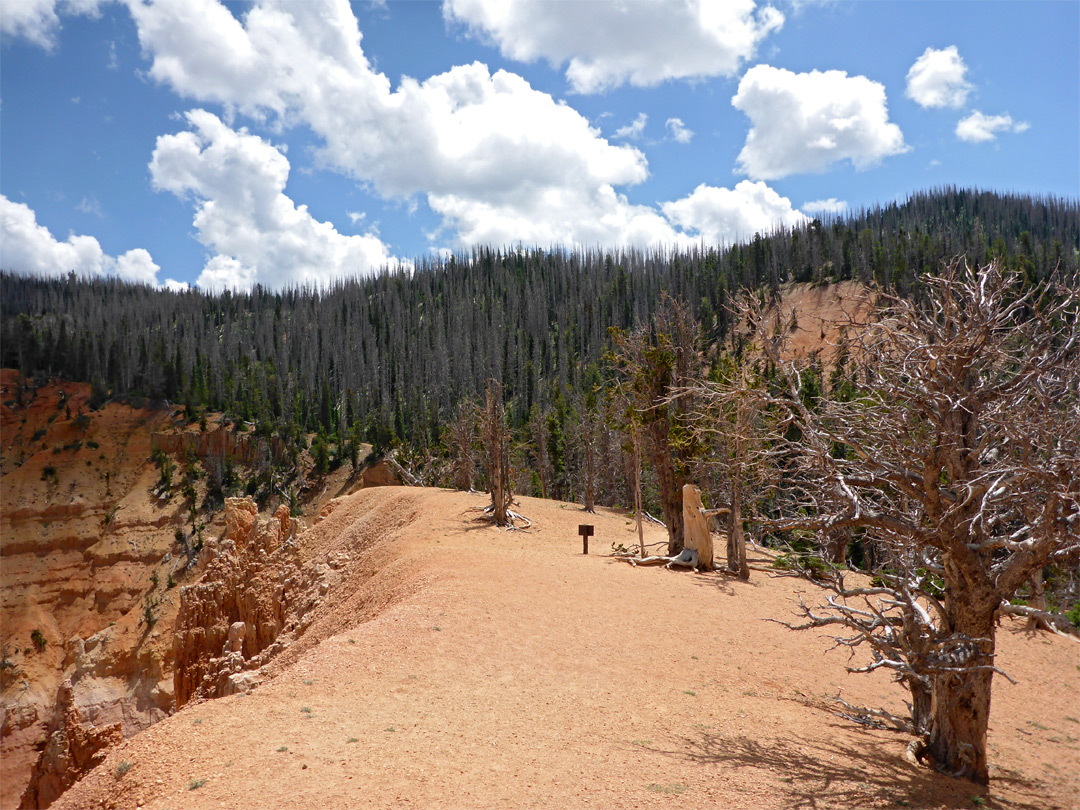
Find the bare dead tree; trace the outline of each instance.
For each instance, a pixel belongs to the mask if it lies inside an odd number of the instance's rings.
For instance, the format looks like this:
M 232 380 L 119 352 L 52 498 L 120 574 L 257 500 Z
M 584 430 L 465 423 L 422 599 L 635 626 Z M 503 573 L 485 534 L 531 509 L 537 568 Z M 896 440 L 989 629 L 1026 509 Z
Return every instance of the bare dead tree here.
M 841 625 L 871 646 L 875 664 L 930 686 L 930 706 L 913 712 L 924 735 L 914 753 L 940 771 L 982 783 L 989 781 L 986 742 L 995 651 L 995 618 L 1001 606 L 1038 570 L 1075 553 L 1080 544 L 1080 289 L 1075 278 L 1024 291 L 1020 277 L 1003 271 L 996 262 L 974 271 L 958 260 L 937 277 L 924 276 L 925 301 L 881 296 L 878 321 L 850 331 L 853 357 L 862 369 L 857 395 L 848 400 L 804 401 L 800 368 L 781 359 L 781 334 L 762 338 L 761 349 L 778 371 L 777 385 L 768 393 L 767 405 L 780 416 L 770 437 L 786 456 L 774 528 L 810 530 L 823 534 L 839 528 L 859 527 L 905 561 L 888 587 L 863 593 L 838 586 L 825 611 L 802 610 L 808 626 Z M 903 574 L 920 568 L 934 576 L 911 579 Z
M 537 404 L 533 408 L 527 426 L 534 459 L 534 468 L 540 480 L 540 497 L 545 499 L 549 497 L 551 474 L 551 465 L 548 448 L 550 437 L 550 431 L 548 425 L 548 413 Z
M 686 388 L 701 378 L 702 363 L 699 351 L 699 329 L 688 306 L 664 294 L 660 307 L 653 319 L 652 328 L 644 327 L 629 332 L 612 328 L 611 333 L 615 348 L 609 356 L 618 373 L 617 385 L 620 394 L 638 414 L 637 420 L 647 441 L 646 445 L 657 480 L 664 521 L 669 537 L 668 555 L 677 555 L 683 546 L 682 487 L 687 481 L 687 468 L 697 449 L 686 417 L 692 405 L 690 397 L 671 397 L 673 392 Z
M 579 420 L 571 430 L 571 438 L 580 458 L 580 472 L 584 512 L 594 513 L 599 472 L 598 467 L 598 454 L 601 441 L 600 431 L 604 429 L 601 418 L 596 406 L 595 397 L 590 396 L 582 400 L 578 408 Z
M 475 447 L 477 437 L 476 433 L 477 409 L 470 399 L 462 399 L 459 403 L 454 417 L 447 426 L 447 446 L 452 456 L 451 467 L 454 486 L 459 490 L 471 491 L 476 472 Z
M 492 378 L 487 385 L 485 407 L 479 414 L 480 430 L 485 452 L 485 460 L 491 504 L 484 510 L 490 513 L 495 525 L 510 528 L 527 528 L 530 522 L 510 509 L 513 503 L 513 492 L 510 459 L 510 430 L 506 420 L 505 409 L 502 398 L 502 385 Z M 521 527 L 515 526 L 515 519 L 522 523 Z

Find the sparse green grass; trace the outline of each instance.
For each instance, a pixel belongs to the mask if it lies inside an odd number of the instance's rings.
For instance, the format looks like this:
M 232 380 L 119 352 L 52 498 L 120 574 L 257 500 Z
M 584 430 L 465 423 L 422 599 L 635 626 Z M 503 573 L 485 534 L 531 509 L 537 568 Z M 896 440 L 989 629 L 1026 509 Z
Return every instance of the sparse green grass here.
M 190 781 L 188 786 L 189 792 L 200 788 L 206 784 L 209 780 L 204 778 L 205 779 L 198 779 Z
M 347 745 L 348 744 L 355 743 L 359 743 L 359 738 L 353 737 L 351 737 L 346 740 Z
M 1070 721 L 1074 723 L 1080 724 L 1080 719 L 1078 719 L 1074 717 L 1066 715 L 1064 718 L 1065 720 Z
M 985 798 L 977 795 L 969 796 L 973 806 L 977 807 L 981 807 L 985 806 L 987 802 Z
M 1033 721 L 1029 721 L 1029 725 L 1036 729 L 1046 731 L 1050 730 L 1049 728 L 1037 722 Z
M 658 784 L 653 783 L 647 786 L 647 790 L 657 793 L 672 795 L 684 794 L 688 788 L 685 784 L 680 783 Z
M 306 679 L 301 682 L 305 685 L 309 686 L 313 685 L 313 681 L 311 680 Z
M 203 721 L 201 718 L 197 718 L 193 720 L 193 724 L 196 725 L 200 725 Z
M 286 752 L 288 751 L 288 747 L 283 745 L 276 749 L 277 752 Z
M 387 732 L 394 732 L 396 731 L 395 727 L 392 725 L 387 727 L 385 730 Z
M 348 643 L 352 644 L 356 644 L 357 643 L 355 639 L 353 638 L 349 638 L 348 641 Z
M 131 763 L 125 760 L 120 762 L 117 766 L 115 770 L 115 775 L 118 780 L 124 776 L 131 768 Z
M 301 707 L 300 711 L 303 713 L 311 715 L 310 714 L 312 713 L 312 709 L 309 707 L 304 706 L 306 707 Z
M 692 690 L 683 690 L 683 694 L 690 696 L 696 696 L 696 692 Z
M 647 739 L 641 739 L 637 740 L 632 740 L 631 744 L 636 746 L 647 747 L 652 745 L 652 741 Z

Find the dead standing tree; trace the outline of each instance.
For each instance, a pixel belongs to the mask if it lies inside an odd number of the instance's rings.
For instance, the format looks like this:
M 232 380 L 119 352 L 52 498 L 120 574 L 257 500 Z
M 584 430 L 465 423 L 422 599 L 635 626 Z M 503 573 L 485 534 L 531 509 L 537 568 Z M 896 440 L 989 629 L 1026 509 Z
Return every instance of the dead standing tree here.
M 527 528 L 530 524 L 528 520 L 510 509 L 513 499 L 510 459 L 510 430 L 507 424 L 501 384 L 493 379 L 488 381 L 484 408 L 478 415 L 491 503 L 484 511 L 491 514 L 493 521 L 497 526 L 509 528 Z M 523 523 L 521 527 L 515 526 L 515 519 Z
M 879 648 L 876 664 L 925 676 L 931 692 L 924 735 L 914 753 L 939 770 L 984 784 L 989 781 L 986 742 L 995 652 L 995 617 L 1000 607 L 1038 570 L 1075 552 L 1080 543 L 1080 294 L 1076 279 L 1025 291 L 1017 275 L 1003 274 L 997 262 L 975 271 L 956 261 L 938 277 L 924 276 L 925 302 L 883 297 L 878 322 L 854 330 L 853 356 L 863 371 L 856 396 L 847 402 L 823 401 L 812 409 L 802 400 L 799 368 L 782 360 L 778 342 L 763 340 L 763 350 L 780 371 L 782 382 L 768 401 L 796 429 L 772 436 L 788 454 L 780 502 L 785 515 L 774 527 L 822 532 L 856 526 L 889 546 L 909 570 L 931 574 L 906 583 L 912 597 L 886 617 L 884 611 L 903 589 L 859 594 L 838 592 L 825 611 L 804 610 L 808 626 L 839 624 L 852 632 L 846 643 L 890 633 L 897 655 Z M 912 610 L 924 627 L 905 639 L 902 616 Z M 842 606 L 850 597 L 863 598 L 861 616 Z M 927 643 L 925 654 L 912 646 Z M 878 608 L 868 598 L 883 598 Z
M 633 426 L 641 430 L 656 476 L 665 525 L 669 536 L 668 555 L 677 555 L 683 548 L 682 486 L 686 483 L 688 467 L 699 449 L 687 420 L 693 403 L 690 397 L 672 397 L 672 392 L 689 387 L 702 377 L 702 362 L 699 352 L 699 329 L 689 307 L 663 293 L 660 306 L 650 326 L 628 332 L 615 328 L 610 329 L 614 346 L 609 358 L 617 371 L 616 384 L 620 395 L 636 413 Z
M 445 444 L 452 457 L 451 466 L 452 481 L 455 488 L 465 491 L 471 491 L 475 474 L 476 466 L 474 454 L 474 446 L 476 442 L 476 431 L 477 413 L 475 404 L 469 399 L 462 399 L 459 404 L 453 419 L 448 423 Z
M 700 445 L 714 448 L 709 463 L 720 466 L 727 481 L 729 508 L 711 511 L 717 514 L 728 513 L 729 523 L 726 550 L 728 571 L 744 580 L 750 579 L 743 522 L 747 517 L 759 520 L 760 516 L 748 514 L 746 498 L 748 491 L 756 494 L 766 489 L 765 480 L 775 469 L 777 450 L 775 441 L 765 440 L 773 434 L 782 435 L 783 431 L 768 409 L 768 394 L 758 372 L 728 354 L 718 359 L 711 373 L 712 382 L 701 383 L 674 396 L 689 396 L 695 404 L 690 420 Z

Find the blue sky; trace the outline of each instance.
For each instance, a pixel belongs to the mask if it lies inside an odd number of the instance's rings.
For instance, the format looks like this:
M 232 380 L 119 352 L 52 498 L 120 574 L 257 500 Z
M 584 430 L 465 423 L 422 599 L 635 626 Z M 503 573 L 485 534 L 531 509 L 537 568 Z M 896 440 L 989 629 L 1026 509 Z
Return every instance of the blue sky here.
M 337 0 L 221 2 L 214 0 L 5 0 L 0 17 L 0 265 L 27 274 L 113 274 L 140 282 L 213 288 L 317 283 L 479 243 L 584 246 L 726 243 L 807 217 L 902 199 L 913 191 L 948 184 L 1076 198 L 1080 188 L 1080 2 L 685 2 L 533 2 L 525 0 L 453 0 L 386 4 Z

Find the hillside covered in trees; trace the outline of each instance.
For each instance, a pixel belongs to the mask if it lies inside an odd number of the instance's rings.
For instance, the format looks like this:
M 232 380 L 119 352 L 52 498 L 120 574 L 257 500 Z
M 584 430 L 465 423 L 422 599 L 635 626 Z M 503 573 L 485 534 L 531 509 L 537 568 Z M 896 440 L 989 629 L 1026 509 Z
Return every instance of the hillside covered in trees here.
M 702 346 L 716 346 L 729 334 L 732 296 L 747 288 L 770 298 L 787 282 L 858 281 L 905 295 L 919 295 L 917 275 L 938 270 L 944 261 L 963 254 L 973 267 L 998 257 L 1032 284 L 1056 272 L 1075 273 L 1080 255 L 1080 207 L 1077 202 L 947 188 L 844 218 L 809 223 L 724 249 L 704 245 L 689 251 L 477 249 L 464 256 L 419 259 L 414 270 L 340 282 L 329 289 L 252 290 L 245 293 L 175 292 L 103 279 L 25 277 L 6 267 L 2 275 L 2 364 L 31 377 L 56 377 L 93 383 L 96 400 L 129 395 L 186 404 L 191 419 L 203 409 L 220 411 L 264 436 L 294 441 L 313 432 L 323 464 L 341 461 L 364 440 L 381 449 L 398 444 L 427 457 L 446 451 L 445 431 L 463 401 L 479 399 L 489 378 L 501 380 L 511 426 L 534 439 L 535 490 L 572 498 L 565 444 L 574 412 L 596 407 L 596 389 L 613 376 L 611 329 L 627 331 L 650 323 L 664 294 L 685 304 L 701 328 Z M 605 497 L 617 500 L 613 478 Z

